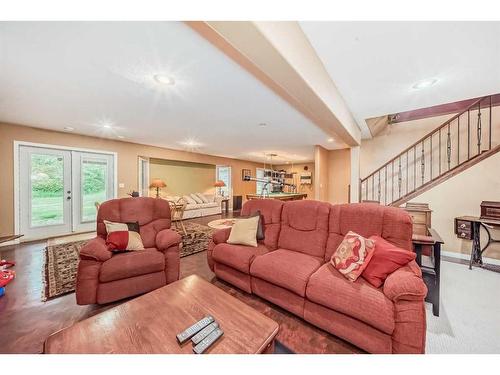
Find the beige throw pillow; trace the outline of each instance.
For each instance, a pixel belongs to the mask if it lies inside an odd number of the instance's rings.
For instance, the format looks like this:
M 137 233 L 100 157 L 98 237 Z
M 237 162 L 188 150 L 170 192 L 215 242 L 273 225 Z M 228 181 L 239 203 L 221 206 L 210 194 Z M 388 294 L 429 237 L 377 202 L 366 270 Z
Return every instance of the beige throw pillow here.
M 203 202 L 204 203 L 210 203 L 210 201 L 206 198 L 204 194 L 200 193 L 196 193 L 196 194 Z
M 197 204 L 195 200 L 190 196 L 188 195 L 184 195 L 183 197 L 185 201 L 186 199 L 187 204 Z
M 193 193 L 189 195 L 191 196 L 191 198 L 198 204 L 202 204 L 204 203 L 202 199 L 200 197 L 199 198 L 197 194 Z
M 232 244 L 237 244 L 249 246 L 257 247 L 257 232 L 260 216 L 257 216 L 246 219 L 237 219 L 232 228 L 227 243 Z

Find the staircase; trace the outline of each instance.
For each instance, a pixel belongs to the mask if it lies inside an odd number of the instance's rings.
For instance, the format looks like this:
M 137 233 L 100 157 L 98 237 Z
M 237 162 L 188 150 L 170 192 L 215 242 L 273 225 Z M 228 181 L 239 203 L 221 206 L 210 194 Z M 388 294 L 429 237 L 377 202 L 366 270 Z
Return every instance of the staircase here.
M 376 170 L 360 181 L 360 201 L 376 201 L 385 205 L 399 206 L 437 185 L 494 154 L 500 151 L 500 132 L 491 132 L 495 129 L 500 129 L 500 123 L 498 119 L 494 119 L 492 96 L 486 96 L 475 101 L 471 105 L 407 148 Z

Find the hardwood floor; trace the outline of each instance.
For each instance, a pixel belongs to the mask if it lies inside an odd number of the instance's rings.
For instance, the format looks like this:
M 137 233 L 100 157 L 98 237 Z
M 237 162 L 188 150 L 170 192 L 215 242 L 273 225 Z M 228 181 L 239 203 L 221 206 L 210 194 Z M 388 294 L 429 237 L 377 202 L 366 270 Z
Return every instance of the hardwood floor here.
M 7 286 L 6 294 L 0 298 L 0 353 L 42 353 L 43 343 L 50 334 L 72 324 L 123 302 L 101 306 L 78 306 L 75 301 L 74 292 L 45 302 L 41 302 L 43 254 L 46 241 L 4 247 L 0 247 L 0 259 L 14 260 L 16 264 L 15 270 L 17 274 L 16 279 Z M 362 353 L 360 349 L 313 326 L 278 307 L 253 295 L 243 292 L 215 278 L 207 264 L 205 251 L 180 259 L 181 278 L 193 274 L 197 274 L 281 324 L 277 339 L 286 347 L 296 353 Z M 222 216 L 220 215 L 189 220 L 203 225 Z

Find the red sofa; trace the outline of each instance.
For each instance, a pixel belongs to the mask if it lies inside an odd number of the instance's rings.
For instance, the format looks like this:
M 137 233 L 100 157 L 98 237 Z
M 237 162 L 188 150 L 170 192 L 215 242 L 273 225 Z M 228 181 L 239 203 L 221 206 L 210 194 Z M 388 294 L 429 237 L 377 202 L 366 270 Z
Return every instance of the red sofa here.
M 276 200 L 250 200 L 243 206 L 241 215 L 249 215 L 259 209 L 263 217 L 265 238 L 255 247 L 226 244 L 231 229 L 225 229 L 215 232 L 207 252 L 209 266 L 218 277 L 249 293 L 253 293 L 301 317 L 307 321 L 371 353 L 425 353 L 426 321 L 424 302 L 427 289 L 422 279 L 420 269 L 414 261 L 391 274 L 380 288 L 375 288 L 361 277 L 354 283 L 349 281 L 329 264 L 329 259 L 350 229 L 364 236 L 377 235 L 402 248 L 412 251 L 412 223 L 409 215 L 403 210 L 371 203 L 332 205 L 324 202 L 305 200 L 284 203 Z
M 115 199 L 105 202 L 99 207 L 97 218 L 97 237 L 89 242 L 80 249 L 80 260 L 77 273 L 76 300 L 79 305 L 94 304 L 104 304 L 151 291 L 179 279 L 179 245 L 182 237 L 176 232 L 170 229 L 171 224 L 169 204 L 166 200 L 142 197 Z M 105 242 L 107 233 L 103 220 L 123 223 L 128 222 L 139 222 L 141 236 L 145 250 L 120 253 L 113 253 L 107 250 Z

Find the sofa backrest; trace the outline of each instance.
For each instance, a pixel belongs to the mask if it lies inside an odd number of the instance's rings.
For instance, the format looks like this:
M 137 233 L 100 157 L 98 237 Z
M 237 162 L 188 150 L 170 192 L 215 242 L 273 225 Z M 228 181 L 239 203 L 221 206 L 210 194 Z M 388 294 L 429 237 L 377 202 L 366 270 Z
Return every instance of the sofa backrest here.
M 246 202 L 243 206 L 241 211 L 241 215 L 244 216 L 250 215 L 258 211 L 261 213 L 263 220 L 263 226 L 265 239 L 262 242 L 269 248 L 275 250 L 278 245 L 278 239 L 280 231 L 283 202 L 278 200 L 266 199 L 254 199 Z
M 412 224 L 410 216 L 407 212 L 399 208 L 385 206 L 374 203 L 353 203 L 351 204 L 332 205 L 330 212 L 329 227 L 329 232 L 325 256 L 325 261 L 329 261 L 333 253 L 341 243 L 344 237 L 349 231 L 353 231 L 365 237 L 373 235 L 377 235 L 399 247 L 408 250 L 412 251 Z
M 127 198 L 113 199 L 105 202 L 100 205 L 97 216 L 97 235 L 105 238 L 107 234 L 103 220 L 122 223 L 139 221 L 141 238 L 145 247 L 155 247 L 157 233 L 164 229 L 170 228 L 171 224 L 170 211 L 170 206 L 167 200 L 157 198 L 145 197 L 137 197 L 135 198 Z
M 328 224 L 330 208 L 330 203 L 311 200 L 294 201 L 286 202 L 283 207 L 281 221 L 281 228 L 278 245 L 281 248 L 300 252 L 314 256 L 323 258 L 325 255 L 325 251 L 328 234 Z

